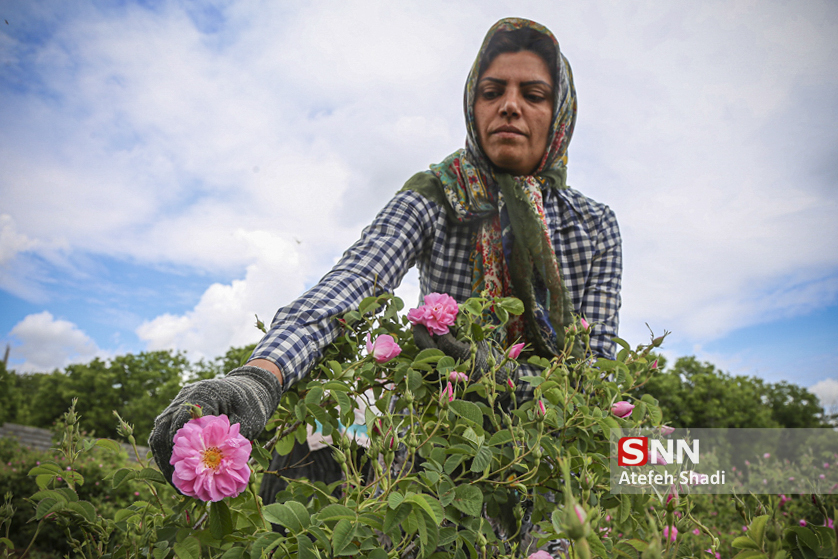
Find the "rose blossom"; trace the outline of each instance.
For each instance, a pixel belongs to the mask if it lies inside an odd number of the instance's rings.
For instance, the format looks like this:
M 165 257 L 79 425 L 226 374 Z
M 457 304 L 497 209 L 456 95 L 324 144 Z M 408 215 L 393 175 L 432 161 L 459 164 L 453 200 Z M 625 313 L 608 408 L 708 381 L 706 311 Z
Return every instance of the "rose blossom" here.
M 622 418 L 626 418 L 630 416 L 635 405 L 625 401 L 616 402 L 612 407 L 611 412 L 616 416 Z
M 444 404 L 449 403 L 454 400 L 454 390 L 450 380 L 440 394 L 440 402 Z
M 172 482 L 183 494 L 205 501 L 219 501 L 226 497 L 235 497 L 246 489 L 251 472 L 247 462 L 251 452 L 251 443 L 240 434 L 240 424 L 236 423 L 231 426 L 228 417 L 224 414 L 217 416 L 207 415 L 187 422 L 175 435 L 173 452 L 170 462 L 174 467 Z
M 522 350 L 526 343 L 519 343 L 511 346 L 508 351 L 508 357 L 513 360 L 518 358 Z
M 678 531 L 676 527 L 672 525 L 671 530 L 671 541 L 675 541 L 677 537 Z M 670 537 L 670 526 L 665 526 L 663 529 L 663 536 L 664 540 Z
M 424 305 L 414 309 L 409 310 L 407 316 L 410 322 L 415 325 L 420 324 L 424 325 L 431 334 L 442 335 L 449 333 L 449 326 L 454 324 L 458 310 L 458 304 L 451 295 L 436 293 L 430 293 L 424 297 Z
M 590 327 L 588 323 L 584 318 L 580 317 L 580 323 L 583 329 L 587 331 Z
M 395 340 L 392 335 L 386 334 L 377 337 L 373 343 L 370 333 L 367 333 L 366 346 L 367 353 L 374 357 L 375 361 L 379 363 L 385 363 L 391 360 L 400 354 L 402 350 Z
M 466 373 L 456 371 L 452 371 L 449 375 L 449 380 L 456 383 L 459 382 L 464 382 L 468 381 L 469 377 Z
M 528 559 L 553 559 L 552 555 L 546 551 L 542 550 L 538 550 L 528 556 Z

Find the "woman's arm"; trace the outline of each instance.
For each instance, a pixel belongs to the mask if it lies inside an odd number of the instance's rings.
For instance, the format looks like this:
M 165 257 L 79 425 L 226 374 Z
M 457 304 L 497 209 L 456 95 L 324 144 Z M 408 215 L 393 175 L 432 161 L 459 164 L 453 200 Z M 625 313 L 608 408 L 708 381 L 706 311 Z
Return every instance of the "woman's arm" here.
M 413 192 L 404 192 L 396 195 L 363 232 L 361 238 L 347 250 L 334 268 L 306 293 L 290 304 L 278 310 L 267 333 L 253 352 L 250 364 L 264 368 L 278 376 L 286 389 L 304 377 L 322 354 L 322 350 L 337 337 L 338 325 L 334 319 L 357 307 L 365 297 L 386 292 L 392 293 L 422 251 L 427 250 L 440 209 L 438 205 Z

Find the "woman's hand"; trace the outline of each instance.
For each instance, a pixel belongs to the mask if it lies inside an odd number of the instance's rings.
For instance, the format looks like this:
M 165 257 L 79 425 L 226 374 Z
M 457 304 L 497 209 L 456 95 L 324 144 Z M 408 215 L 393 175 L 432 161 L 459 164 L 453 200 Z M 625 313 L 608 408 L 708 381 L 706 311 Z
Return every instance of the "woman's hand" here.
M 472 344 L 457 340 L 450 332 L 443 335 L 432 335 L 423 324 L 415 324 L 413 328 L 414 339 L 417 346 L 421 349 L 438 349 L 456 360 L 463 362 L 473 357 L 473 365 L 469 376 L 471 382 L 478 381 L 487 373 L 502 363 L 504 359 L 504 355 L 494 349 L 485 341 L 477 342 L 472 356 Z M 502 384 L 513 376 L 516 365 L 515 361 L 510 359 L 501 367 L 497 368 L 494 377 L 496 382 Z
M 190 412 L 183 404 L 188 403 L 200 406 L 204 415 L 227 415 L 231 424 L 240 423 L 240 434 L 252 441 L 263 431 L 270 417 L 278 405 L 283 391 L 283 387 L 276 375 L 265 369 L 248 364 L 233 370 L 222 378 L 201 381 L 185 386 L 164 411 L 156 418 L 154 428 L 149 438 L 149 444 L 158 467 L 170 483 L 174 469 L 170 462 L 174 443 L 173 439 L 178 430 L 190 419 Z

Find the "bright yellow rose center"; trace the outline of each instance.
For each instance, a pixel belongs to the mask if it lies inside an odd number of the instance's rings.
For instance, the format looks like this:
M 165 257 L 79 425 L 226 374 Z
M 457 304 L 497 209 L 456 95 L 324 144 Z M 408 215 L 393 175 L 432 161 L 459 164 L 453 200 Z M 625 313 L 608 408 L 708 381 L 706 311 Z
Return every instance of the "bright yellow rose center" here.
M 204 451 L 202 458 L 203 464 L 208 468 L 216 469 L 219 465 L 223 457 L 222 452 L 218 448 L 214 447 L 210 447 Z

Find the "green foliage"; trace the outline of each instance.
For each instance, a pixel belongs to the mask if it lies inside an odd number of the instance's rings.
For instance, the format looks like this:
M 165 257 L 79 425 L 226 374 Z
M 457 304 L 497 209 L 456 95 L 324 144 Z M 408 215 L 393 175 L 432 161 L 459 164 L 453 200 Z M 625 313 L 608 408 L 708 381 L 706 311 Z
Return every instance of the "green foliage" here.
M 316 424 L 334 437 L 333 453 L 345 476 L 333 485 L 292 479 L 274 503 L 260 503 L 253 484 L 262 475 L 283 475 L 267 471 L 270 455 L 256 447 L 249 463 L 254 471 L 249 489 L 237 497 L 210 504 L 175 494 L 146 457 L 136 455 L 136 464 L 110 462 L 105 476 L 87 469 L 90 457 L 108 451 L 123 459 L 116 442 L 84 438 L 81 427 L 89 425 L 73 404 L 60 423 L 60 456 L 28 467 L 27 486 L 17 480 L 11 504 L 24 514 L 6 521 L 7 508 L 0 508 L 0 527 L 29 525 L 39 541 L 52 529 L 63 535 L 62 555 L 89 557 L 222 558 L 301 557 L 434 558 L 523 557 L 531 540 L 568 539 L 573 557 L 648 559 L 704 556 L 706 548 L 743 559 L 757 557 L 769 559 L 834 557 L 838 548 L 826 529 L 797 525 L 797 517 L 785 516 L 795 506 L 813 522 L 825 523 L 832 501 L 778 503 L 776 498 L 735 500 L 725 496 L 686 496 L 666 501 L 650 495 L 610 495 L 609 490 L 609 433 L 612 428 L 657 427 L 667 419 L 665 393 L 658 399 L 649 388 L 671 387 L 679 405 L 690 404 L 689 395 L 652 365 L 661 338 L 635 348 L 618 339 L 621 349 L 615 360 L 529 358 L 541 372 L 516 380 L 532 388 L 533 398 L 525 401 L 504 382 L 494 381 L 505 360 L 484 377 L 452 386 L 453 400 L 448 399 L 448 378 L 453 371 L 473 375 L 471 358 L 460 363 L 436 350 L 417 349 L 399 299 L 386 295 L 368 298 L 341 320 L 342 331 L 312 375 L 290 388 L 268 426 L 279 451 L 285 453 Z M 518 301 L 472 299 L 463 305 L 454 330 L 462 341 L 492 340 L 509 315 L 520 312 Z M 712 384 L 712 379 L 732 380 L 693 360 L 676 365 L 678 382 L 691 381 L 704 397 L 723 405 L 733 405 Z M 368 336 L 392 335 L 404 351 L 388 363 L 378 363 L 363 350 Z M 112 375 L 112 364 L 96 362 L 64 375 L 95 393 L 93 374 Z M 126 359 L 121 385 L 141 393 L 149 393 L 143 368 Z M 344 432 L 361 406 L 371 446 L 365 452 Z M 107 480 L 110 491 L 134 490 L 112 507 L 109 499 L 90 492 L 92 480 Z M 248 356 L 245 348 L 198 368 L 208 376 Z M 589 334 L 578 324 L 567 332 L 567 354 L 576 342 L 587 348 Z M 637 406 L 628 418 L 617 418 L 610 411 L 615 401 L 629 400 Z M 135 429 L 120 419 L 116 429 L 136 450 Z M 736 394 L 753 402 L 755 386 L 740 382 Z M 678 421 L 723 421 L 719 415 L 692 415 Z M 536 525 L 530 536 L 522 538 L 525 517 Z M 795 402 L 798 393 L 782 386 Z M 181 364 L 163 359 L 174 371 Z M 0 535 L 0 549 L 10 546 Z
M 708 428 L 771 428 L 775 427 L 798 428 L 812 428 L 824 426 L 821 419 L 823 412 L 816 397 L 806 389 L 786 382 L 771 384 L 754 377 L 732 376 L 716 369 L 712 364 L 698 361 L 695 357 L 682 357 L 677 360 L 673 367 L 653 377 L 637 391 L 638 395 L 649 394 L 657 400 L 669 424 L 675 427 Z

